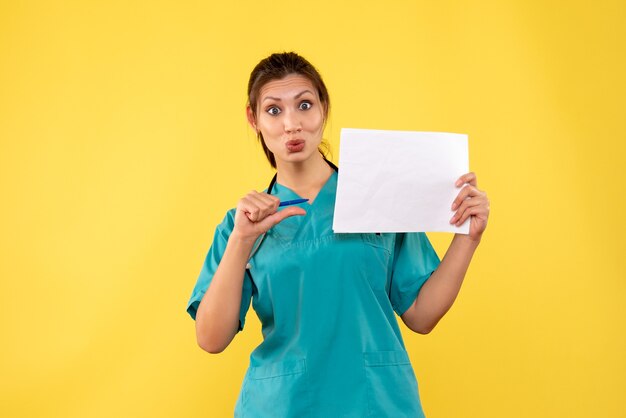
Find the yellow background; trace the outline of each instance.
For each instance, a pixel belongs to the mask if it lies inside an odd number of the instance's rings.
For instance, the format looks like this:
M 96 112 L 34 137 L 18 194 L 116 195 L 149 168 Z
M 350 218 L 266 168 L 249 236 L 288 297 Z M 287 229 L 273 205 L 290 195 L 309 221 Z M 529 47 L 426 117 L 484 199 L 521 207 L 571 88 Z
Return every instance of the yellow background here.
M 625 417 L 626 367 L 624 206 L 626 5 L 621 1 L 490 1 L 302 2 L 4 1 L 0 4 L 0 270 L 1 282 L 0 415 L 4 417 L 231 417 L 250 352 L 261 341 L 260 324 L 251 308 L 245 329 L 221 355 L 206 354 L 195 344 L 194 323 L 184 310 L 216 227 L 226 211 L 248 190 L 265 188 L 272 173 L 244 119 L 246 79 L 257 61 L 274 51 L 297 50 L 319 68 L 331 93 L 331 118 L 325 134 L 337 162 L 340 127 L 461 132 L 469 134 L 470 166 L 492 202 L 490 222 L 455 305 L 430 335 L 417 335 L 401 325 L 418 380 L 427 417 Z M 440 256 L 444 255 L 452 234 L 429 234 Z

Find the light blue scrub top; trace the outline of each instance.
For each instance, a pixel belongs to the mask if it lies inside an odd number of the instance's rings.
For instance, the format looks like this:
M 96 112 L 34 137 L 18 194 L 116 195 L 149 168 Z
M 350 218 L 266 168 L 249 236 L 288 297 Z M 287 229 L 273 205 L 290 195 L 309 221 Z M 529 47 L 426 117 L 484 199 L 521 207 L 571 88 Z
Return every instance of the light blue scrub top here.
M 425 233 L 337 234 L 332 231 L 332 224 L 338 174 L 334 172 L 311 204 L 302 204 L 308 214 L 288 218 L 271 229 L 250 261 L 251 267 L 244 276 L 239 330 L 243 329 L 250 301 L 262 324 L 263 342 L 250 354 L 250 362 L 235 407 L 235 417 L 423 417 L 417 383 L 394 312 L 402 315 L 413 302 L 424 283 L 441 262 Z M 235 209 L 231 209 L 216 230 L 214 239 L 188 304 L 187 311 L 194 320 L 198 306 L 221 259 L 234 224 Z M 272 192 L 282 200 L 301 198 L 289 188 L 276 183 Z

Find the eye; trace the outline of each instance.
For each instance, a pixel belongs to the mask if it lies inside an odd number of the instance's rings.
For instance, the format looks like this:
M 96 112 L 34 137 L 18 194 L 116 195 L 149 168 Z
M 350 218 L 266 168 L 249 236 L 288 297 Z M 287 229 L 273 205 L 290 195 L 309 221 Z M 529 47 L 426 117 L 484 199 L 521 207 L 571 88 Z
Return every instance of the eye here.
M 280 113 L 280 109 L 275 106 L 271 106 L 266 110 L 270 115 L 275 116 L 279 114 Z
M 299 109 L 302 110 L 307 110 L 311 108 L 313 104 L 308 101 L 304 101 L 300 104 Z

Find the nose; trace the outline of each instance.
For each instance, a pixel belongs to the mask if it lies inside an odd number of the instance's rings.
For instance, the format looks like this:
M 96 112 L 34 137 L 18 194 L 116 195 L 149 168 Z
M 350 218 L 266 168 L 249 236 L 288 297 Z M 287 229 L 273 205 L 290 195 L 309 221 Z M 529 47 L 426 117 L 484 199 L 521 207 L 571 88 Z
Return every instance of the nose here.
M 286 133 L 291 133 L 300 132 L 302 129 L 300 118 L 297 112 L 291 111 L 286 111 L 284 119 L 284 129 Z

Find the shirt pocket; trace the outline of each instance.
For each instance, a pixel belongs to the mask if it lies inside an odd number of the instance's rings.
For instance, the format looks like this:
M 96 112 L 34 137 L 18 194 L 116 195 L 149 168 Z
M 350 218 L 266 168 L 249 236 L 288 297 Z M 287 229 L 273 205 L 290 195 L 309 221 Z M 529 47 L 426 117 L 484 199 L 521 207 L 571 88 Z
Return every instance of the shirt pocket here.
M 289 416 L 308 417 L 311 412 L 311 401 L 306 360 L 303 358 L 294 360 L 270 363 L 259 366 L 250 366 L 245 379 L 243 401 L 245 412 L 242 416 L 259 417 L 285 417 Z
M 367 352 L 363 353 L 364 364 L 367 387 L 368 417 L 399 417 L 423 418 L 424 416 L 420 401 L 417 382 L 407 351 L 398 351 L 387 351 Z
M 387 234 L 359 233 L 360 241 L 363 244 L 365 251 L 362 262 L 368 267 L 365 273 L 372 289 L 382 291 L 387 291 L 392 262 L 391 254 L 393 249 L 392 244 L 393 239 Z

